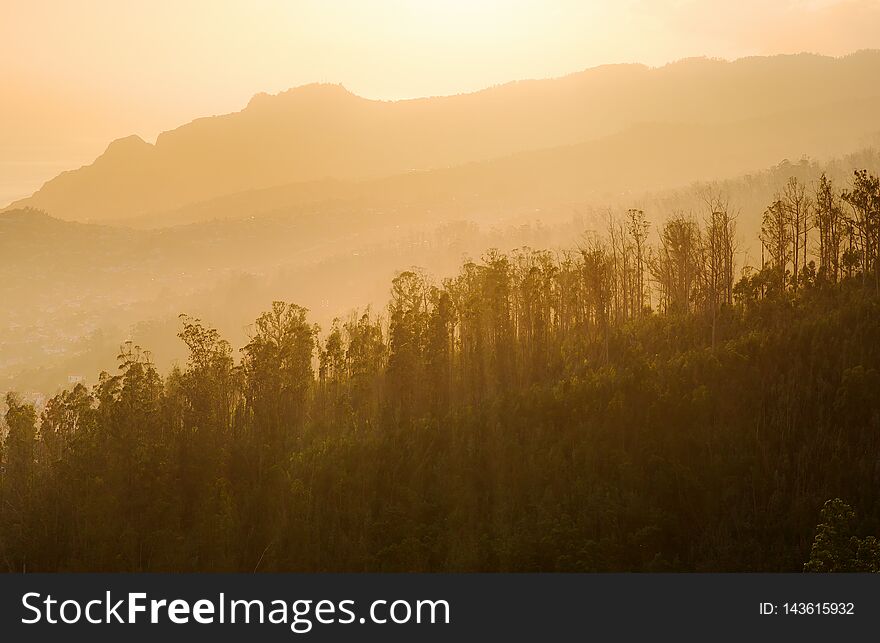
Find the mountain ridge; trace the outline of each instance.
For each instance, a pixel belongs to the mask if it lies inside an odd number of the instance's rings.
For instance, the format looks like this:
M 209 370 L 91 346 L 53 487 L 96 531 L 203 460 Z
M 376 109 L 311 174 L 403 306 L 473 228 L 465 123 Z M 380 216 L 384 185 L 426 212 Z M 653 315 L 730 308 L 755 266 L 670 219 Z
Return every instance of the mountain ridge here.
M 746 121 L 782 111 L 849 100 L 877 100 L 880 94 L 866 79 L 880 75 L 880 51 L 865 51 L 838 58 L 808 54 L 745 58 L 730 62 L 713 59 L 688 59 L 656 68 L 630 64 L 597 67 L 554 79 L 516 81 L 466 94 L 383 102 L 358 96 L 338 84 L 320 83 L 302 86 L 275 95 L 255 94 L 244 109 L 228 114 L 200 118 L 161 134 L 153 145 L 134 135 L 116 140 L 90 165 L 59 174 L 31 196 L 7 207 L 38 206 L 64 219 L 97 221 L 147 215 L 252 189 L 324 179 L 367 180 L 418 170 L 433 170 L 503 158 L 513 154 L 594 141 L 623 132 L 643 122 L 705 124 Z
M 224 195 L 138 218 L 118 220 L 113 223 L 149 228 L 217 219 L 253 216 L 285 208 L 319 207 L 322 203 L 348 201 L 352 208 L 387 207 L 403 203 L 425 207 L 456 204 L 460 213 L 464 207 L 474 214 L 487 201 L 510 210 L 551 206 L 560 202 L 609 204 L 609 195 L 649 189 L 682 187 L 698 180 L 725 179 L 764 168 L 788 158 L 832 158 L 859 148 L 880 145 L 880 123 L 866 136 L 848 137 L 834 123 L 826 124 L 833 112 L 869 131 L 878 101 L 872 99 L 792 112 L 783 112 L 749 122 L 750 136 L 738 136 L 737 124 L 697 125 L 674 123 L 643 123 L 596 141 L 515 153 L 508 156 L 446 168 L 398 174 L 361 181 L 332 179 L 284 184 Z M 666 148 L 680 141 L 696 151 L 676 164 L 663 163 Z M 726 151 L 723 156 L 715 154 L 710 144 L 699 149 L 699 141 L 712 142 Z M 765 134 L 772 131 L 779 135 L 773 139 Z

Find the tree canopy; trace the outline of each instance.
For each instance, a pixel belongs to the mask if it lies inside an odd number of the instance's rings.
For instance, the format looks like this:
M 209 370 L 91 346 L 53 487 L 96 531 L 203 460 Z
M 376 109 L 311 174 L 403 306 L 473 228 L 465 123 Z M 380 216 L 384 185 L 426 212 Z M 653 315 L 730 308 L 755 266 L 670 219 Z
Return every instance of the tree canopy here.
M 507 253 L 491 250 L 439 284 L 415 268 L 394 278 L 387 310 L 355 312 L 323 331 L 308 322 L 308 310 L 278 301 L 253 324 L 250 341 L 237 354 L 208 323 L 182 315 L 179 336 L 189 350 L 188 362 L 163 376 L 139 346 L 123 345 L 115 372 L 104 372 L 91 390 L 80 384 L 50 399 L 40 414 L 13 394 L 7 395 L 0 486 L 0 555 L 6 570 L 475 571 L 774 571 L 803 569 L 822 571 L 877 570 L 877 542 L 860 534 L 880 532 L 880 281 L 880 190 L 876 177 L 857 171 L 850 189 L 839 191 L 824 177 L 812 188 L 792 180 L 767 209 L 761 238 L 765 251 L 761 265 L 737 270 L 736 215 L 722 198 L 709 196 L 704 213 L 681 213 L 657 223 L 635 208 L 562 254 L 524 248 Z

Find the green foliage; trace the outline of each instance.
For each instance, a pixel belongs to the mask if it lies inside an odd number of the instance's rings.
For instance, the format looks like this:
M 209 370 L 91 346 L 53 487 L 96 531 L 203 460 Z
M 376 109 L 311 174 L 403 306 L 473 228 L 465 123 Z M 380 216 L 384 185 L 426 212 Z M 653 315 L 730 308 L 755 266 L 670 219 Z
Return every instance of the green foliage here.
M 822 522 L 817 526 L 815 539 L 812 546 L 810 558 L 804 566 L 804 570 L 810 572 L 880 572 L 880 542 L 874 535 L 862 538 L 853 535 L 853 526 L 855 522 L 855 514 L 851 507 L 838 498 L 826 502 L 821 513 Z

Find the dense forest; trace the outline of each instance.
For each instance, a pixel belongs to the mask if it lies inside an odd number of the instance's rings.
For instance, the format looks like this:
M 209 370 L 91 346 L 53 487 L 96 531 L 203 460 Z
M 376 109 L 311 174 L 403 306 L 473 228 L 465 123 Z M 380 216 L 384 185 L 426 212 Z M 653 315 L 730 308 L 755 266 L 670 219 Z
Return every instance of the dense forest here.
M 763 213 L 760 266 L 738 266 L 736 218 L 724 198 L 709 195 L 702 213 L 681 213 L 657 223 L 637 208 L 609 218 L 605 233 L 586 236 L 564 254 L 522 248 L 506 254 L 493 249 L 439 284 L 414 268 L 395 277 L 386 311 L 359 311 L 321 331 L 299 305 L 277 302 L 257 319 L 239 355 L 208 323 L 182 315 L 179 336 L 190 352 L 187 362 L 163 378 L 141 347 L 124 344 L 116 371 L 104 373 L 91 391 L 81 384 L 50 399 L 42 412 L 8 394 L 0 482 L 0 561 L 6 571 L 222 571 L 826 571 L 880 570 L 880 477 L 880 180 L 861 170 L 842 188 L 824 176 L 810 186 L 793 177 Z

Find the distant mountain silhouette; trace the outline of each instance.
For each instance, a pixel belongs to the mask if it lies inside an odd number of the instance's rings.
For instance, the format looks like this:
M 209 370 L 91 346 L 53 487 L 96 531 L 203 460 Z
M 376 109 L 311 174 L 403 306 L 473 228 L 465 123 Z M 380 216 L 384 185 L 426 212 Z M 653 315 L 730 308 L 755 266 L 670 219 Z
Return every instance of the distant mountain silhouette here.
M 143 216 L 246 191 L 328 179 L 360 181 L 411 173 L 406 177 L 375 183 L 383 188 L 418 185 L 426 191 L 512 189 L 514 193 L 540 184 L 541 194 L 582 182 L 585 188 L 623 189 L 631 177 L 645 187 L 743 171 L 779 160 L 778 154 L 836 154 L 861 144 L 880 129 L 880 51 L 867 51 L 840 58 L 801 55 L 747 58 L 732 62 L 693 58 L 654 69 L 639 65 L 602 66 L 558 79 L 515 82 L 470 94 L 389 102 L 361 99 L 337 85 L 308 85 L 273 96 L 257 94 L 241 112 L 198 120 L 160 135 L 154 146 L 135 136 L 114 141 L 92 165 L 60 174 L 31 196 L 9 207 L 37 207 L 63 219 L 98 221 Z M 313 183 L 310 199 L 331 198 L 339 182 Z M 414 174 L 412 170 L 441 170 Z M 326 195 L 318 186 L 331 187 Z
M 796 110 L 732 123 L 700 124 L 653 123 L 634 126 L 622 132 L 584 143 L 516 153 L 500 158 L 426 171 L 410 172 L 364 181 L 326 180 L 294 183 L 225 195 L 161 212 L 154 212 L 125 220 L 128 226 L 151 228 L 221 219 L 233 219 L 347 204 L 350 211 L 368 207 L 388 210 L 402 205 L 430 210 L 439 218 L 442 209 L 453 216 L 477 216 L 489 203 L 494 211 L 505 210 L 509 215 L 535 208 L 555 207 L 563 204 L 624 205 L 625 196 L 702 181 L 730 178 L 773 165 L 786 158 L 796 161 L 806 155 L 822 158 L 841 156 L 860 148 L 880 145 L 877 104 L 874 98 Z M 743 213 L 745 230 L 758 230 L 761 211 Z

